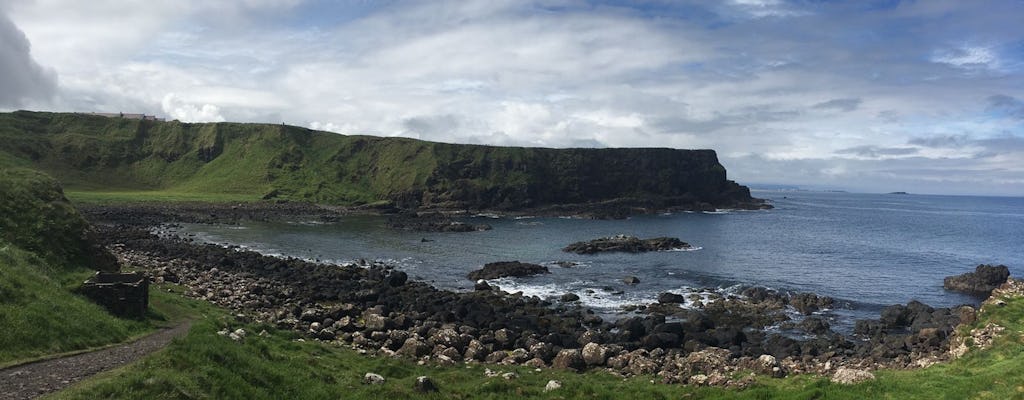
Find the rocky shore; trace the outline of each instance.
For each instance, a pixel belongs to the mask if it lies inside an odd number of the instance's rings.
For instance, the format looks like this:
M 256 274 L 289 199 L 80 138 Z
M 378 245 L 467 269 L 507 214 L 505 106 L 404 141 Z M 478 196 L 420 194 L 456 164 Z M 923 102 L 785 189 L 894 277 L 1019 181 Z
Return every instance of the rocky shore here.
M 341 344 L 379 355 L 405 357 L 445 365 L 464 362 L 504 363 L 579 370 L 601 368 L 620 375 L 655 375 L 660 382 L 744 386 L 754 381 L 748 371 L 777 377 L 795 373 L 836 374 L 841 370 L 848 375 L 880 368 L 916 368 L 949 358 L 950 338 L 958 322 L 974 320 L 974 308 L 935 309 L 916 302 L 885 308 L 880 319 L 858 323 L 854 337 L 834 333 L 819 311 L 832 307 L 832 299 L 811 294 L 793 294 L 752 287 L 738 295 L 696 299 L 676 294 L 659 295 L 659 302 L 643 307 L 643 313 L 610 322 L 570 300 L 556 303 L 516 293 L 506 293 L 482 284 L 470 292 L 445 291 L 409 279 L 406 273 L 380 263 L 362 262 L 346 265 L 317 264 L 291 258 L 277 258 L 150 232 L 154 224 L 179 221 L 177 215 L 193 215 L 189 222 L 203 221 L 203 212 L 164 210 L 152 215 L 137 208 L 87 208 L 105 243 L 128 269 L 144 271 L 156 282 L 176 282 L 189 289 L 186 295 L 216 303 L 250 319 L 303 333 L 312 339 Z M 286 207 L 286 215 L 334 215 L 324 210 Z M 243 216 L 246 210 L 228 208 L 210 212 Z M 794 311 L 807 317 L 796 319 L 789 317 Z

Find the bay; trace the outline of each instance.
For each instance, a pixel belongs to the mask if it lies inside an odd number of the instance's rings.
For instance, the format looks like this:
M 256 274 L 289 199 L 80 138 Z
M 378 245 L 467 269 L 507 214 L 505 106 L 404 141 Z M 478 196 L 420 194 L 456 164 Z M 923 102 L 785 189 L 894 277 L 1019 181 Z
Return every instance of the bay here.
M 1024 198 L 873 194 L 791 191 L 755 192 L 755 196 L 770 200 L 774 210 L 647 215 L 621 220 L 594 220 L 552 217 L 538 218 L 468 218 L 469 222 L 492 224 L 491 231 L 463 233 L 432 233 L 397 231 L 386 227 L 386 217 L 352 216 L 330 224 L 296 221 L 285 223 L 247 223 L 235 226 L 187 224 L 180 231 L 211 243 L 240 246 L 264 253 L 339 263 L 360 259 L 388 261 L 416 278 L 446 289 L 471 290 L 473 283 L 464 276 L 488 262 L 514 260 L 548 265 L 551 273 L 533 277 L 493 281 L 504 290 L 552 298 L 571 292 L 580 296 L 582 303 L 605 314 L 618 314 L 624 305 L 652 303 L 661 292 L 734 294 L 745 286 L 764 286 L 782 291 L 811 292 L 836 298 L 837 307 L 827 313 L 837 327 L 847 330 L 855 319 L 876 317 L 882 306 L 916 300 L 938 307 L 978 303 L 978 298 L 943 290 L 943 277 L 971 271 L 978 263 L 1006 264 L 1014 277 L 1024 273 Z M 620 234 L 644 237 L 673 236 L 692 244 L 698 250 L 631 254 L 576 255 L 560 251 L 562 247 L 573 242 Z M 621 280 L 628 275 L 640 278 L 639 285 L 627 285 Z M 560 260 L 577 264 L 567 269 L 554 264 Z

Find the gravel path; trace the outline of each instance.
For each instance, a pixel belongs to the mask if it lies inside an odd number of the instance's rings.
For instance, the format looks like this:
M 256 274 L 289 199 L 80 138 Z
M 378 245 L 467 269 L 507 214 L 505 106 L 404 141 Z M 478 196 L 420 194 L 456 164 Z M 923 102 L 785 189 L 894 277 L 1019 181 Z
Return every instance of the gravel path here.
M 60 390 L 91 376 L 138 360 L 145 356 L 166 346 L 173 339 L 187 333 L 191 324 L 188 320 L 172 328 L 162 330 L 132 342 L 96 351 L 21 365 L 0 370 L 0 400 L 17 399 L 32 399 L 48 393 Z

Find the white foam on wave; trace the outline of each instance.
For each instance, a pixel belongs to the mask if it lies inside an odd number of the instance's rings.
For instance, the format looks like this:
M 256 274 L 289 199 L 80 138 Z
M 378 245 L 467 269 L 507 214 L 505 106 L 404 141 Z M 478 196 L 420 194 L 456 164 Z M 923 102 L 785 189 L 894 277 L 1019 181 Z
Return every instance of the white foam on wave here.
M 649 303 L 654 300 L 646 296 L 640 297 L 644 293 L 632 293 L 626 292 L 619 294 L 614 294 L 594 285 L 594 282 L 584 281 L 579 280 L 565 283 L 546 283 L 540 284 L 520 281 L 510 278 L 500 278 L 488 281 L 492 285 L 498 286 L 501 290 L 511 293 L 521 292 L 526 296 L 535 296 L 546 300 L 557 301 L 563 294 L 572 293 L 580 297 L 580 303 L 585 306 L 597 310 L 615 312 L 621 311 L 624 306 Z
M 692 247 L 672 248 L 674 249 L 664 250 L 667 252 L 689 252 L 701 250 L 704 248 L 700 246 L 690 246 Z
M 710 211 L 702 211 L 703 214 L 720 215 L 729 214 L 733 211 L 729 210 L 725 210 L 721 209 L 720 210 Z

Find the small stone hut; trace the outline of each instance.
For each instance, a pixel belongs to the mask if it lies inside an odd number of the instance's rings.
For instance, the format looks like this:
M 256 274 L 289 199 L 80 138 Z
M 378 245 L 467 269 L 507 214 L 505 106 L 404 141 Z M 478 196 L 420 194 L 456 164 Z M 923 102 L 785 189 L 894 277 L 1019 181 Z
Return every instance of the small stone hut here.
M 94 302 L 104 307 L 111 313 L 120 317 L 135 318 L 140 319 L 144 318 L 148 309 L 148 291 L 149 281 L 145 275 L 137 273 L 120 273 L 98 272 L 94 276 L 84 282 L 78 291 Z

